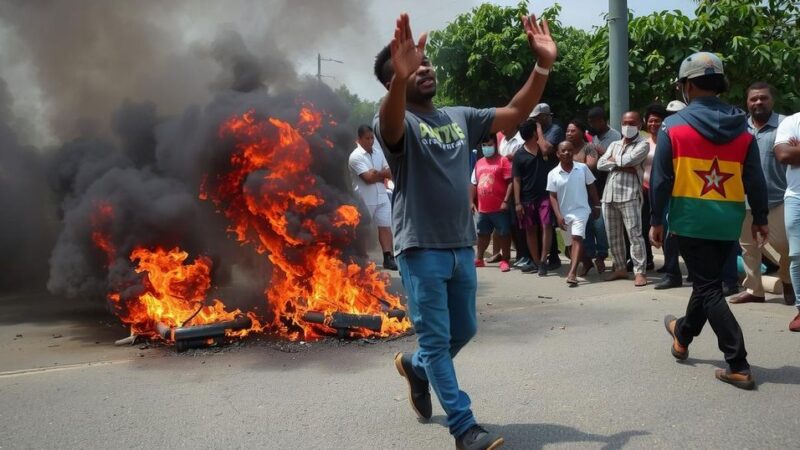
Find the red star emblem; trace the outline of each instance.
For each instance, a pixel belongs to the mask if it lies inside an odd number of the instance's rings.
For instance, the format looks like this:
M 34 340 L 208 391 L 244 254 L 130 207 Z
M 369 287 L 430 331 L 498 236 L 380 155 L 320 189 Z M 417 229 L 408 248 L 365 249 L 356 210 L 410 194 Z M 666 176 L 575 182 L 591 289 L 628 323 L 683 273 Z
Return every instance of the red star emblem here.
M 698 170 L 693 171 L 704 181 L 704 185 L 700 195 L 701 197 L 713 190 L 719 193 L 722 197 L 727 198 L 724 185 L 725 182 L 734 176 L 734 174 L 721 172 L 717 158 L 714 159 L 709 170 L 706 171 Z

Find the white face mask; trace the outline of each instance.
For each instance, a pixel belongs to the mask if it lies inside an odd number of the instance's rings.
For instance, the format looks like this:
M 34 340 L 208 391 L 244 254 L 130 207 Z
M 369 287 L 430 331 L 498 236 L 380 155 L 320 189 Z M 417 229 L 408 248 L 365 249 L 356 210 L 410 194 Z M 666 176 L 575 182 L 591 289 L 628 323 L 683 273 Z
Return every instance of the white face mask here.
M 622 133 L 622 134 L 625 138 L 632 139 L 638 135 L 639 131 L 637 127 L 629 125 L 622 125 L 621 129 Z

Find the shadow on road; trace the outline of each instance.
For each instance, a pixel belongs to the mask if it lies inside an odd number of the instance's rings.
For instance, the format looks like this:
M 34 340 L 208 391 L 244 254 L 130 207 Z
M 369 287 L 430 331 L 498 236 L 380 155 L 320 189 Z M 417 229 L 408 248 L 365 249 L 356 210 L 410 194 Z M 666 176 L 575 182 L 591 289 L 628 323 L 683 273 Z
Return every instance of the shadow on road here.
M 787 365 L 777 368 L 766 368 L 754 365 L 750 366 L 757 385 L 768 384 L 800 385 L 800 367 Z M 680 363 L 687 365 L 694 366 L 698 364 L 713 366 L 719 368 L 725 368 L 728 366 L 721 360 L 712 360 L 694 359 L 690 358 Z
M 605 444 L 602 448 L 607 450 L 623 448 L 632 437 L 650 435 L 648 431 L 628 431 L 614 434 L 609 436 L 587 433 L 571 427 L 553 424 L 509 424 L 507 425 L 488 425 L 487 428 L 503 436 L 505 440 L 504 449 L 522 449 L 531 450 L 540 449 L 549 444 L 576 442 L 596 442 Z

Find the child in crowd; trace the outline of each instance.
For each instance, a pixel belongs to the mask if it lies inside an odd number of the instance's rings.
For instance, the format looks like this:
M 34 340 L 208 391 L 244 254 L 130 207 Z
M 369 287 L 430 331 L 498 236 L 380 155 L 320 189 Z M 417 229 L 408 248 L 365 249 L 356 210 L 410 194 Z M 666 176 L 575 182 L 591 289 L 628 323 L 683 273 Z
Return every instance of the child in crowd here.
M 577 150 L 571 142 L 563 141 L 557 148 L 557 156 L 561 164 L 550 171 L 547 177 L 547 190 L 550 194 L 550 201 L 558 226 L 565 231 L 565 244 L 571 247 L 571 262 L 566 281 L 570 287 L 578 286 L 577 273 L 577 266 L 582 259 L 583 243 L 586 229 L 590 216 L 597 218 L 601 212 L 598 194 L 594 184 L 595 178 L 588 166 L 582 163 L 573 161 L 573 155 Z

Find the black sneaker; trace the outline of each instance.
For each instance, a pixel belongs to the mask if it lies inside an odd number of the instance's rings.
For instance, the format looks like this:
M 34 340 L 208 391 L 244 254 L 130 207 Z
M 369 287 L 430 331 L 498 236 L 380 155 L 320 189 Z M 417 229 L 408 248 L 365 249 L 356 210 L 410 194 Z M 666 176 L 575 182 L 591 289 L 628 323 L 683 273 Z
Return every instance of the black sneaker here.
M 522 257 L 517 260 L 512 266 L 512 267 L 516 268 L 520 268 L 529 264 L 532 262 L 530 258 L 526 257 Z
M 559 269 L 562 265 L 560 258 L 551 258 L 547 264 L 546 267 L 547 270 L 555 270 Z
M 538 272 L 538 276 L 543 277 L 547 275 L 549 266 L 543 264 L 539 266 Z
M 409 400 L 413 409 L 419 418 L 427 420 L 431 418 L 432 414 L 432 407 L 428 381 L 418 377 L 414 371 L 412 365 L 412 355 L 398 352 L 394 360 L 397 371 L 406 379 L 409 387 Z
M 520 267 L 521 272 L 524 273 L 533 273 L 539 270 L 539 266 L 535 263 L 531 261 L 527 264 L 523 266 Z
M 502 446 L 504 442 L 503 438 L 493 433 L 489 432 L 479 425 L 475 424 L 464 433 L 456 439 L 456 448 L 460 450 L 491 450 L 496 449 Z

